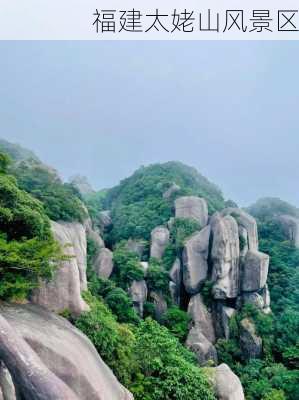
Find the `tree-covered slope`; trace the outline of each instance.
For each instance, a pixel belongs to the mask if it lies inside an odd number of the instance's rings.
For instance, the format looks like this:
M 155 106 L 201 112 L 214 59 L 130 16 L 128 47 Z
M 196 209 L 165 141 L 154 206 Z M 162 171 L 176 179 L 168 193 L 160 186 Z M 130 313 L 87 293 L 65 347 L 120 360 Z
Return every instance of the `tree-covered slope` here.
M 72 184 L 62 182 L 56 170 L 42 163 L 34 153 L 24 148 L 17 144 L 10 143 L 4 140 L 0 140 L 0 150 L 11 158 L 12 162 L 8 171 L 16 177 L 19 187 L 32 195 L 43 203 L 45 211 L 49 218 L 53 220 L 57 220 L 74 221 L 72 220 L 82 221 L 86 215 L 80 199 L 80 194 Z
M 208 201 L 210 214 L 215 211 L 224 207 L 224 200 L 220 189 L 200 174 L 193 168 L 185 165 L 179 162 L 169 162 L 162 164 L 155 164 L 145 167 L 141 167 L 131 176 L 121 181 L 119 185 L 108 191 L 106 199 L 106 207 L 111 209 L 114 225 L 111 235 L 113 242 L 130 237 L 148 239 L 151 231 L 155 227 L 167 221 L 172 216 L 172 211 L 173 201 L 175 197 L 186 195 L 196 195 L 204 198 Z M 176 185 L 176 190 L 168 197 L 164 195 L 173 185 Z

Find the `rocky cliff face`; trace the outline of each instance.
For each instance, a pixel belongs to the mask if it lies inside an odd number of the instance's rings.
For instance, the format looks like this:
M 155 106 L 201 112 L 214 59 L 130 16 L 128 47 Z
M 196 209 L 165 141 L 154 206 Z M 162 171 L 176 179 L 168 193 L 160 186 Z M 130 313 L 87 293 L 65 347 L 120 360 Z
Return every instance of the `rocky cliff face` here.
M 64 254 L 71 258 L 61 263 L 55 272 L 53 279 L 49 282 L 43 282 L 39 289 L 35 290 L 32 297 L 32 302 L 44 306 L 52 311 L 59 312 L 66 310 L 70 310 L 73 314 L 78 314 L 89 309 L 87 305 L 81 297 L 81 292 L 87 289 L 86 268 L 86 234 L 84 226 L 80 223 L 52 222 L 51 227 L 55 238 L 62 246 Z
M 185 196 L 175 200 L 175 217 L 193 219 L 200 223 L 201 229 L 185 241 L 184 248 L 181 255 L 175 262 L 169 274 L 170 278 L 170 293 L 176 305 L 181 303 L 180 294 L 185 293 L 185 302 L 189 303 L 188 312 L 192 319 L 186 345 L 196 353 L 198 361 L 202 366 L 211 360 L 217 364 L 217 353 L 214 345 L 218 338 L 230 338 L 229 326 L 231 318 L 237 313 L 242 304 L 253 304 L 266 313 L 270 312 L 270 300 L 267 282 L 269 256 L 258 251 L 258 238 L 257 225 L 255 219 L 244 211 L 237 208 L 228 208 L 216 213 L 208 219 L 207 205 L 204 199 L 197 198 L 193 196 Z M 250 330 L 243 327 L 241 341 L 244 355 L 248 358 L 260 357 L 262 345 L 261 340 L 256 334 L 251 321 Z M 151 255 L 161 259 L 169 239 L 169 233 L 167 229 L 162 227 L 158 227 L 152 231 Z M 212 297 L 209 309 L 204 303 L 201 293 L 202 289 L 206 282 L 212 282 Z M 292 236 L 295 230 L 292 224 Z
M 10 390 L 10 396 L 14 395 L 14 387 L 20 399 L 28 400 L 105 400 L 109 399 L 118 400 L 132 400 L 131 394 L 123 387 L 119 383 L 111 371 L 102 360 L 89 340 L 79 331 L 63 318 L 59 317 L 43 308 L 35 305 L 2 305 L 0 321 L 0 355 L 12 378 L 14 385 L 6 377 L 6 384 L 1 379 L 2 392 Z M 4 400 L 13 400 L 14 397 L 4 397 Z

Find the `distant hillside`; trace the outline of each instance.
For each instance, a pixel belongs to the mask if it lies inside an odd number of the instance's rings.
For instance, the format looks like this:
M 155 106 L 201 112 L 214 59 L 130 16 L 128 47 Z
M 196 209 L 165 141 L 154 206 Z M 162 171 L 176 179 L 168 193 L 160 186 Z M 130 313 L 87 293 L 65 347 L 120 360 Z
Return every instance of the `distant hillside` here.
M 40 162 L 39 158 L 32 151 L 25 148 L 19 145 L 20 144 L 11 143 L 3 139 L 0 139 L 0 151 L 1 151 L 9 155 L 13 161 L 20 162 L 18 161 L 23 161 L 31 159 L 37 161 L 35 162 Z
M 119 185 L 108 191 L 106 199 L 106 204 L 107 208 L 111 209 L 114 223 L 114 227 L 111 234 L 114 241 L 131 237 L 142 238 L 148 239 L 151 230 L 158 225 L 164 223 L 170 218 L 174 198 L 184 195 L 196 195 L 204 198 L 208 201 L 210 214 L 220 209 L 224 208 L 225 204 L 221 190 L 198 172 L 195 168 L 190 167 L 179 162 L 172 161 L 162 164 L 155 164 L 145 167 L 139 168 L 132 176 L 121 181 Z
M 299 209 L 285 201 L 278 198 L 266 197 L 258 200 L 252 205 L 248 208 L 248 212 L 256 218 L 261 220 L 270 219 L 282 215 L 289 215 L 295 217 L 299 217 Z

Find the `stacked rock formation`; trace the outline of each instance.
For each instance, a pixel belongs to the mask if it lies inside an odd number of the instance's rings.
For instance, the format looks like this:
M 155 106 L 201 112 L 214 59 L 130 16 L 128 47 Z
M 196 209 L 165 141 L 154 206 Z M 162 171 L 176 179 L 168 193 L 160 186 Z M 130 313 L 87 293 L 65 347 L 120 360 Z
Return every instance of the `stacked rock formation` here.
M 228 208 L 209 217 L 207 204 L 204 199 L 193 196 L 183 196 L 175 200 L 175 218 L 187 218 L 195 220 L 200 224 L 201 230 L 193 234 L 185 243 L 181 257 L 176 259 L 169 273 L 170 282 L 169 287 L 171 296 L 174 303 L 180 305 L 182 291 L 189 302 L 188 312 L 191 317 L 190 331 L 186 343 L 188 347 L 196 353 L 199 363 L 203 365 L 211 360 L 217 364 L 217 354 L 214 344 L 219 337 L 229 339 L 229 322 L 242 304 L 253 304 L 266 313 L 270 312 L 270 298 L 267 283 L 269 256 L 258 251 L 258 238 L 257 225 L 255 219 L 245 212 L 237 208 Z M 240 339 L 245 356 L 249 358 L 259 356 L 261 351 L 261 339 L 256 335 L 254 327 L 243 321 L 242 327 L 243 335 Z M 166 227 L 160 226 L 151 231 L 151 257 L 161 259 L 169 240 L 169 232 Z M 201 291 L 207 281 L 212 283 L 212 303 L 209 310 L 204 303 Z M 165 307 L 159 294 L 149 294 L 159 304 L 160 314 Z

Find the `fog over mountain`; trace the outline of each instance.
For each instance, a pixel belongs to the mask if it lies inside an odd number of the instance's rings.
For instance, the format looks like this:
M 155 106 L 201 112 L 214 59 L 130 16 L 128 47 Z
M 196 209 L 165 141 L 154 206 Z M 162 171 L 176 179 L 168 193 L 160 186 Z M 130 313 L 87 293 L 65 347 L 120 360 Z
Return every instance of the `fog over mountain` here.
M 95 188 L 111 187 L 142 165 L 176 159 L 195 167 L 204 175 L 221 187 L 226 198 L 231 198 L 241 205 L 248 205 L 260 197 L 279 197 L 299 207 L 299 170 L 298 99 L 299 95 L 297 73 L 298 43 L 264 42 L 257 43 L 241 42 L 212 43 L 196 42 L 89 42 L 43 42 L 9 43 L 1 42 L 0 46 L 1 56 L 0 92 L 1 100 L 0 137 L 20 144 L 34 151 L 42 160 L 58 169 L 65 179 L 78 173 L 86 175 Z

